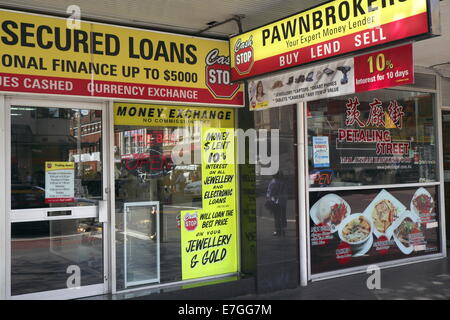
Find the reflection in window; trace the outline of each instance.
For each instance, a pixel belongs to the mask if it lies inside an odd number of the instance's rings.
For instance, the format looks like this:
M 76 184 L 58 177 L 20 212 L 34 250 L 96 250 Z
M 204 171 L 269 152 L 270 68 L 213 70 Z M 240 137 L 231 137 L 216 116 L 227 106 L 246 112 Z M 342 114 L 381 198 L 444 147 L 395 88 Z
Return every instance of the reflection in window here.
M 310 187 L 336 187 L 360 185 L 377 185 L 431 182 L 436 181 L 435 158 L 436 150 L 433 105 L 433 95 L 427 93 L 381 90 L 373 92 L 316 101 L 308 103 L 308 154 Z
M 83 126 L 102 121 L 101 111 L 60 108 L 54 108 L 19 106 L 11 106 L 11 159 L 12 209 L 42 208 L 52 206 L 75 206 L 91 205 L 94 201 L 102 198 L 102 136 L 101 132 L 94 133 L 87 136 L 80 135 L 83 131 Z M 45 204 L 45 165 L 45 161 L 75 162 L 75 177 L 74 186 L 75 202 Z
M 181 281 L 181 246 L 180 211 L 201 208 L 202 202 L 201 164 L 174 165 L 171 157 L 171 153 L 176 144 L 183 139 L 178 128 L 162 127 L 116 126 L 114 135 L 115 145 L 114 165 L 115 171 L 116 227 L 119 232 L 116 233 L 117 266 L 118 270 L 117 285 L 119 290 L 125 288 L 124 278 L 125 266 L 123 247 L 124 238 L 123 213 L 126 203 L 153 201 L 159 202 L 159 236 L 161 249 L 160 264 L 160 282 Z M 199 133 L 200 127 L 191 130 L 191 141 L 183 146 L 184 152 L 190 152 L 192 163 L 194 163 L 194 152 L 200 152 Z M 143 275 L 151 272 L 145 268 L 151 262 L 141 261 L 139 257 L 135 257 L 134 273 L 138 274 L 140 267 Z M 152 243 L 155 235 L 151 232 L 139 236 L 141 240 Z M 153 224 L 150 213 L 146 219 L 140 219 L 148 223 Z M 157 256 L 153 256 L 154 262 Z

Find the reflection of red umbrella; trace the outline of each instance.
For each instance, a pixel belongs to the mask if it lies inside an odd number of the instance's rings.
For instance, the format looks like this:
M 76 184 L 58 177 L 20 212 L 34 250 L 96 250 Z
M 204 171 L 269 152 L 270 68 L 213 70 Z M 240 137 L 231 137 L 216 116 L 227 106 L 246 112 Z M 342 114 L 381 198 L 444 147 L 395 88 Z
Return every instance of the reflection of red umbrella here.
M 153 149 L 150 149 L 149 152 L 143 153 L 136 153 L 124 155 L 121 156 L 122 161 L 124 161 L 125 168 L 130 171 L 138 170 L 142 172 L 147 172 L 153 174 L 160 174 L 173 169 L 174 165 L 169 152 L 163 153 Z

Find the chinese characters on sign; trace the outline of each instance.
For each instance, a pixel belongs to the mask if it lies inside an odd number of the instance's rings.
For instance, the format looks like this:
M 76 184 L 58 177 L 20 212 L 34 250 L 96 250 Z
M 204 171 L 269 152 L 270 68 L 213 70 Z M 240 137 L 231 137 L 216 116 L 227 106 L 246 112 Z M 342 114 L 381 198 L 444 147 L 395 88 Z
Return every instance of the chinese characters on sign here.
M 403 126 L 403 118 L 405 114 L 403 111 L 403 106 L 399 105 L 397 101 L 394 100 L 390 102 L 386 112 L 383 109 L 382 102 L 375 97 L 369 105 L 370 109 L 369 114 L 369 118 L 364 122 L 361 118 L 361 112 L 357 109 L 360 105 L 358 97 L 348 99 L 347 107 L 345 124 L 352 127 L 359 126 L 360 129 L 350 128 L 339 128 L 337 142 L 344 142 L 349 144 L 368 143 L 375 143 L 376 147 L 376 155 L 393 155 L 398 156 L 409 155 L 410 149 L 410 142 L 393 141 L 391 132 L 386 129 L 397 129 L 401 130 Z M 381 127 L 385 129 L 366 129 L 372 127 Z

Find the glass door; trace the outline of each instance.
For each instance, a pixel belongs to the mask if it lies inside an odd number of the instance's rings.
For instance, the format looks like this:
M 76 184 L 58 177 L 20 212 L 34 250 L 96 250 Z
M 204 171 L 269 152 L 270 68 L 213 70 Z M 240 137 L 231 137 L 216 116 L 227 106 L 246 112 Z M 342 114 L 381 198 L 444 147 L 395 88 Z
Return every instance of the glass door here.
M 9 272 L 8 286 L 11 299 L 67 299 L 102 294 L 107 292 L 107 233 L 108 228 L 107 187 L 105 154 L 105 109 L 103 104 L 54 102 L 38 100 L 19 100 L 11 99 L 7 101 L 10 139 L 9 150 L 9 192 L 10 206 L 9 219 L 10 223 Z

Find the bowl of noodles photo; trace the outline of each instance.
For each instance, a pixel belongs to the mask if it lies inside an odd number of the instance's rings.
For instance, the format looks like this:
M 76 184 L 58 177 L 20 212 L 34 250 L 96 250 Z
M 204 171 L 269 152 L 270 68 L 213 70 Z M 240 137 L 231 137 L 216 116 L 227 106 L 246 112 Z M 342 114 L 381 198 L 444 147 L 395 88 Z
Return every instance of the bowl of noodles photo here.
M 341 240 L 347 243 L 352 246 L 360 246 L 366 243 L 372 235 L 373 230 L 373 226 L 369 218 L 365 215 L 361 213 L 356 213 L 349 216 L 342 221 L 338 229 L 338 233 Z

